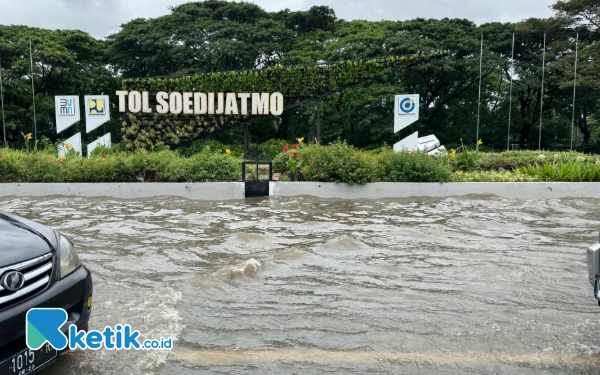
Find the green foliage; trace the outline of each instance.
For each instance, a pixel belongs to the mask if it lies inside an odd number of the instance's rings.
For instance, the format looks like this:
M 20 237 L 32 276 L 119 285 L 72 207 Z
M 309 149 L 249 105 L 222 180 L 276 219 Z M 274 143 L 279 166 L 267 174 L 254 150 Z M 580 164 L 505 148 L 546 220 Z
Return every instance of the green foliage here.
M 456 150 L 451 150 L 450 155 L 450 162 L 454 169 L 460 171 L 467 172 L 471 172 L 479 169 L 483 161 L 482 155 L 477 147 L 475 150 L 471 150 L 463 144 L 461 138 L 461 146 Z
M 35 149 L 35 140 L 39 141 L 37 147 L 41 150 L 44 136 L 56 143 L 58 136 L 52 123 L 55 116 L 54 96 L 65 93 L 82 95 L 106 93 L 110 94 L 114 113 L 116 103 L 114 93 L 119 87 L 119 80 L 107 64 L 105 58 L 106 42 L 92 37 L 87 33 L 77 30 L 46 30 L 38 28 L 16 25 L 0 25 L 0 55 L 2 62 L 2 69 L 4 104 L 4 114 L 8 142 L 14 147 L 23 140 L 22 135 L 32 132 L 33 116 L 31 90 L 31 68 L 29 55 L 30 39 L 32 46 L 33 72 L 33 83 L 35 90 L 35 113 L 37 128 L 30 141 L 30 149 Z M 118 139 L 118 135 L 114 131 L 114 121 L 107 125 L 107 131 L 113 131 L 113 136 Z M 76 133 L 79 123 L 66 132 L 72 135 Z M 84 138 L 91 137 L 96 138 L 93 134 Z
M 483 162 L 481 166 L 482 170 L 497 170 L 501 168 L 508 170 L 514 170 L 518 168 L 533 165 L 542 165 L 548 162 L 580 162 L 595 163 L 600 159 L 599 155 L 585 154 L 577 152 L 559 152 L 537 151 L 505 151 L 498 153 L 483 153 Z
M 377 181 L 388 182 L 447 182 L 451 180 L 451 172 L 448 167 L 443 164 L 440 159 L 419 153 L 401 152 L 394 152 L 386 151 L 374 157 L 377 162 L 378 176 Z
M 267 159 L 272 160 L 276 159 L 281 153 L 283 148 L 288 142 L 284 140 L 277 140 L 273 139 L 259 145 L 259 150 L 262 156 Z
M 241 159 L 224 153 L 200 153 L 189 158 L 185 158 L 172 151 L 149 152 L 142 150 L 132 153 L 118 153 L 101 157 L 84 158 L 76 157 L 68 157 L 60 159 L 54 155 L 46 155 L 42 153 L 30 153 L 2 148 L 0 152 L 0 182 L 135 182 L 139 181 L 150 182 L 193 182 L 216 181 L 238 181 L 241 177 Z
M 516 182 L 543 181 L 600 182 L 600 161 L 595 156 L 572 153 L 541 154 L 545 158 L 531 158 L 531 152 L 503 153 L 513 161 L 531 160 L 532 164 L 518 167 L 513 171 L 498 172 L 492 171 L 451 172 L 447 162 L 448 156 L 428 156 L 421 153 L 402 152 L 397 154 L 386 147 L 368 152 L 361 151 L 339 140 L 327 146 L 312 144 L 303 144 L 296 150 L 280 151 L 274 159 L 274 172 L 283 172 L 281 181 L 298 180 L 362 184 L 370 182 Z M 0 182 L 177 182 L 240 181 L 242 158 L 221 152 L 212 151 L 208 145 L 202 151 L 185 158 L 175 151 L 166 150 L 150 152 L 142 150 L 131 153 L 100 149 L 90 158 L 81 158 L 74 152 L 61 159 L 47 151 L 30 152 L 0 148 Z M 496 154 L 485 153 L 484 157 L 500 162 Z M 556 161 L 547 163 L 545 154 L 556 156 Z M 291 151 L 297 152 L 301 159 L 291 155 Z
M 338 87 L 367 81 L 390 72 L 401 71 L 407 67 L 446 55 L 450 51 L 441 51 L 428 54 L 418 53 L 408 56 L 368 59 L 356 61 L 348 61 L 326 65 L 300 66 L 285 67 L 277 66 L 256 70 L 210 73 L 173 78 L 124 79 L 123 84 L 124 90 L 179 92 L 281 92 L 286 99 L 314 98 L 327 92 L 338 90 Z M 214 132 L 216 129 L 230 127 L 247 120 L 248 116 L 187 115 L 128 113 L 127 120 L 122 123 L 123 138 L 128 150 L 147 149 L 168 144 L 179 144 L 181 140 L 194 138 Z
M 546 163 L 542 165 L 528 166 L 518 168 L 517 172 L 545 181 L 578 182 L 600 182 L 600 165 L 596 164 L 580 162 L 558 162 L 554 163 Z
M 101 157 L 115 154 L 116 152 L 115 150 L 104 145 L 100 145 L 95 148 L 92 152 L 90 156 L 91 157 Z
M 287 173 L 289 169 L 288 160 L 288 155 L 280 150 L 278 154 L 272 159 L 273 171 L 275 173 L 279 173 L 286 174 L 286 171 Z
M 231 155 L 237 157 L 243 157 L 243 147 L 239 145 L 226 145 L 216 140 L 198 140 L 193 142 L 188 146 L 180 148 L 178 151 L 182 156 L 186 157 L 190 157 L 197 154 L 204 153 L 214 153 L 225 154 L 229 149 Z
M 317 181 L 356 184 L 363 184 L 375 181 L 377 174 L 376 168 L 374 168 L 374 160 L 372 156 L 364 152 L 358 150 L 344 142 L 338 141 L 325 147 L 312 144 L 308 145 L 304 145 L 300 152 L 300 154 L 304 162 L 300 170 L 301 179 L 307 181 Z
M 464 172 L 458 171 L 451 174 L 452 182 L 529 182 L 538 181 L 539 179 L 533 176 L 515 172 L 508 172 L 508 171 L 500 173 L 488 171 Z

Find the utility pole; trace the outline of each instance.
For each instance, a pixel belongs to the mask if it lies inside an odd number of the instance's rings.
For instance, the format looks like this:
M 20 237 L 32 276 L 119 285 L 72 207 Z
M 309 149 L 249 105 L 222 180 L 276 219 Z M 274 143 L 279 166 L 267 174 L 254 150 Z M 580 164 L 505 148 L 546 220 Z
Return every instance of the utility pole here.
M 479 92 L 478 107 L 477 122 L 476 139 L 475 141 L 478 149 L 479 134 L 480 118 L 481 91 L 482 77 L 482 68 L 483 46 L 483 32 L 481 35 L 481 44 L 480 61 L 480 65 L 479 86 Z
M 573 149 L 574 127 L 575 115 L 575 103 L 576 93 L 577 73 L 578 51 L 578 34 L 577 32 L 576 43 L 576 49 L 574 75 L 573 99 L 573 106 L 572 121 L 571 142 L 571 152 Z
M 542 128 L 543 108 L 544 86 L 545 69 L 545 65 L 546 43 L 546 33 L 544 33 L 543 55 L 542 74 L 542 83 L 540 95 L 540 120 L 539 139 L 538 150 L 541 150 L 541 140 Z
M 508 126 L 507 149 L 508 152 L 510 149 L 510 131 L 511 125 L 512 103 L 513 82 L 514 66 L 514 57 L 515 39 L 515 35 L 513 32 L 512 49 L 511 61 L 510 78 L 510 92 L 509 107 Z
M 35 101 L 34 82 L 33 80 L 34 76 L 33 68 L 32 55 L 32 42 L 30 37 L 30 55 L 31 77 L 32 94 L 33 114 L 33 126 L 34 142 L 38 141 L 37 140 L 37 133 L 36 114 Z
M 7 147 L 6 132 L 5 123 L 4 104 L 3 89 L 2 74 L 2 70 L 1 59 L 0 61 L 0 102 L 2 114 L 2 120 L 3 136 L 4 146 Z

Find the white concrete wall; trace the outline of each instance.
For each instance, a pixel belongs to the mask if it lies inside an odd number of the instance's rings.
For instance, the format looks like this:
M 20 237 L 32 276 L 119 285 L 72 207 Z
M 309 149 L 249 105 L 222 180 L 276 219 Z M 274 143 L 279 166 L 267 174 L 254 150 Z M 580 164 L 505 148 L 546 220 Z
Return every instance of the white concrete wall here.
M 32 197 L 61 195 L 66 196 L 97 197 L 106 197 L 130 199 L 164 196 L 173 196 L 191 199 L 206 200 L 217 200 L 244 199 L 245 189 L 244 182 L 205 182 L 203 183 L 8 183 L 0 184 L 0 196 L 28 196 Z
M 270 196 L 295 196 L 304 195 L 325 198 L 360 199 L 396 198 L 411 197 L 443 197 L 475 194 L 492 195 L 509 198 L 526 199 L 572 198 L 600 198 L 600 183 L 522 182 L 493 183 L 488 182 L 446 183 L 372 183 L 364 185 L 352 185 L 329 183 L 307 182 L 272 182 L 270 189 Z
M 539 183 L 535 182 L 509 183 L 377 183 L 350 186 L 345 184 L 310 182 L 270 182 L 270 196 L 311 196 L 323 198 L 358 199 L 402 198 L 411 197 L 439 197 L 458 196 L 475 194 L 480 195 L 491 195 L 509 198 L 524 199 L 581 198 L 600 198 L 600 183 L 563 183 L 557 182 Z M 78 196 L 85 197 L 106 197 L 130 199 L 166 196 L 172 196 L 200 200 L 221 200 L 244 199 L 245 187 L 243 182 L 206 182 L 204 183 L 8 183 L 0 184 L 0 197 Z

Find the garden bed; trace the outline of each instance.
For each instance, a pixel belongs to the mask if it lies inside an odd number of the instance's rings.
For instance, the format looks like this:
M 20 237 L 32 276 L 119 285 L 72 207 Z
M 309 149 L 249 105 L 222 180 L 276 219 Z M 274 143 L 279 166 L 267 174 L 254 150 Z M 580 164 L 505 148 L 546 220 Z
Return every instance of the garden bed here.
M 517 151 L 493 153 L 463 150 L 440 156 L 432 156 L 408 152 L 395 153 L 388 146 L 368 151 L 358 150 L 342 142 L 336 142 L 327 146 L 299 143 L 286 145 L 284 141 L 270 141 L 260 147 L 262 153 L 273 160 L 273 171 L 281 174 L 281 181 L 307 181 L 345 183 L 350 185 L 383 182 L 542 182 L 552 181 L 573 182 L 600 182 L 600 159 L 597 155 L 572 152 L 559 152 Z M 241 164 L 243 159 L 239 148 L 213 143 L 175 151 L 171 150 L 124 152 L 117 147 L 96 149 L 90 158 L 82 158 L 74 152 L 69 152 L 65 158 L 59 158 L 55 149 L 47 148 L 42 151 L 29 151 L 0 148 L 0 182 L 6 183 L 13 182 L 232 182 L 241 180 Z

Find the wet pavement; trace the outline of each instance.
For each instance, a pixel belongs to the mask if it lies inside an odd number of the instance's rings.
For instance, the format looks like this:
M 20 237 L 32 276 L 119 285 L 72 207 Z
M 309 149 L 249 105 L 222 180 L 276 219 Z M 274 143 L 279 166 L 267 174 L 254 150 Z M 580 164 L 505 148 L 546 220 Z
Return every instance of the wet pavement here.
M 599 200 L 518 200 L 478 197 L 354 201 L 308 198 L 276 198 L 226 202 L 204 202 L 170 198 L 126 200 L 53 197 L 31 199 L 4 199 L 0 203 L 0 208 L 57 228 L 71 238 L 94 277 L 94 305 L 90 329 L 129 323 L 146 338 L 175 337 L 174 351 L 77 351 L 68 354 L 42 373 L 48 375 L 103 374 L 316 374 L 329 373 L 362 374 L 440 373 L 453 374 L 600 374 L 600 313 L 586 276 L 585 249 L 596 240 L 600 222 Z

